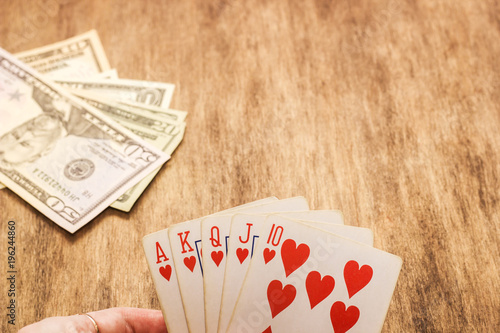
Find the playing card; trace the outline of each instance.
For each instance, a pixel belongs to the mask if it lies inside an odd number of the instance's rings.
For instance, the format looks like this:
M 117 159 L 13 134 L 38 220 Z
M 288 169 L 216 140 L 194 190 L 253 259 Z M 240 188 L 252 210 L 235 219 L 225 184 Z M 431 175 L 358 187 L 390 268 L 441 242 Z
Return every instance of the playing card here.
M 148 235 L 143 238 L 143 246 L 149 267 L 157 293 L 165 322 L 169 333 L 187 333 L 188 329 L 186 321 L 180 293 L 170 247 L 167 230 L 163 230 Z
M 165 322 L 170 333 L 177 333 L 188 332 L 188 327 L 186 321 L 173 260 L 168 235 L 168 228 L 149 235 L 143 237 L 143 246 L 146 256 L 147 261 L 159 299 Z M 238 208 L 247 207 L 278 201 L 276 197 L 267 198 L 248 203 L 244 205 L 233 208 L 226 211 L 237 210 Z
M 197 219 L 177 224 L 168 228 L 168 235 L 170 242 L 172 253 L 178 280 L 179 288 L 188 327 L 191 332 L 205 332 L 204 297 L 203 278 L 201 229 L 200 223 L 203 218 Z M 302 197 L 298 197 L 277 201 L 273 201 L 267 204 L 248 205 L 237 207 L 216 214 L 225 214 L 235 212 L 244 212 L 253 207 L 257 212 L 260 206 L 264 210 L 266 205 L 287 206 L 287 211 L 292 209 L 288 207 L 296 207 L 297 210 L 308 210 L 307 201 Z
M 262 215 L 261 216 L 237 213 L 233 216 L 231 226 L 225 272 L 223 290 L 221 297 L 218 328 L 218 332 L 224 332 L 227 328 L 246 274 L 255 246 L 255 244 L 259 237 L 259 232 L 267 218 L 266 216 Z M 313 226 L 362 243 L 373 246 L 373 234 L 370 229 L 354 227 L 331 223 L 331 216 L 312 213 L 310 218 L 316 218 L 316 221 L 308 221 L 302 220 L 298 222 Z M 307 212 L 288 213 L 278 213 L 273 215 L 284 215 L 290 217 L 296 216 L 300 218 L 308 217 Z M 330 222 L 321 222 L 322 219 Z
M 257 200 L 248 203 L 242 204 L 213 214 L 218 214 L 229 213 L 240 209 L 249 207 L 253 207 L 266 204 L 273 202 L 279 201 L 278 197 L 272 196 L 270 197 L 269 197 Z
M 226 264 L 227 246 L 231 224 L 231 219 L 233 215 L 215 215 L 202 219 L 201 226 L 202 252 L 207 254 L 202 259 L 205 311 L 205 328 L 207 333 L 217 333 L 224 277 L 224 273 Z M 295 210 L 299 211 L 303 209 L 307 209 L 307 203 L 303 197 L 295 197 L 274 202 L 245 209 L 245 213 L 264 214 L 279 212 L 289 212 Z M 301 218 L 308 214 L 300 214 Z
M 310 211 L 296 212 L 282 212 L 276 213 L 283 217 L 299 220 L 303 220 L 321 222 L 325 222 L 335 224 L 344 224 L 344 220 L 343 215 L 340 211 L 336 210 L 308 210 Z
M 294 220 L 294 221 L 308 225 L 336 235 L 342 237 L 370 246 L 373 246 L 373 233 L 371 229 L 366 228 L 351 226 L 334 224 L 314 221 L 300 220 Z
M 259 239 L 254 250 L 254 256 L 251 262 L 227 332 L 348 332 L 380 332 L 397 280 L 402 263 L 399 257 L 371 247 L 295 221 L 273 215 L 268 217 L 259 234 Z

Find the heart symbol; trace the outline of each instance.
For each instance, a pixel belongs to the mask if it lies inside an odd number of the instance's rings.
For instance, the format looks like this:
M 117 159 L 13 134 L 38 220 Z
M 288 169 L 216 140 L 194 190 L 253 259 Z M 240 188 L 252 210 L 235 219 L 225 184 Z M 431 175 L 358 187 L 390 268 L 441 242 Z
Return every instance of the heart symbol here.
M 311 271 L 308 275 L 306 279 L 306 288 L 311 307 L 312 309 L 318 304 L 322 301 L 333 291 L 335 284 L 333 276 L 325 275 L 322 280 L 321 275 L 318 271 Z
M 285 271 L 287 277 L 294 271 L 304 264 L 308 258 L 310 253 L 310 247 L 306 244 L 300 244 L 297 248 L 295 241 L 291 239 L 286 239 L 283 243 L 281 250 L 281 255 Z
M 261 333 L 272 333 L 271 326 L 270 326 Z
M 237 256 L 240 262 L 240 264 L 242 264 L 244 260 L 245 260 L 249 253 L 249 250 L 247 249 L 238 248 L 236 251 Z
M 159 269 L 160 274 L 168 281 L 170 280 L 171 275 L 172 271 L 172 267 L 170 265 L 163 266 L 162 265 Z
M 193 256 L 189 257 L 187 257 L 183 260 L 186 267 L 192 272 L 194 271 L 194 268 L 196 264 L 196 258 Z
M 333 328 L 335 333 L 344 333 L 346 332 L 355 325 L 359 318 L 360 312 L 358 308 L 354 306 L 350 306 L 346 311 L 345 303 L 338 301 L 333 304 L 330 311 L 330 315 Z
M 344 269 L 344 278 L 348 292 L 350 298 L 367 285 L 370 281 L 373 275 L 373 269 L 368 265 L 364 265 L 359 269 L 359 265 L 356 261 L 352 260 L 347 262 Z
M 211 255 L 212 259 L 216 265 L 218 267 L 224 256 L 223 252 L 221 251 L 212 251 Z
M 266 264 L 271 260 L 273 259 L 276 253 L 274 250 L 270 250 L 269 248 L 266 248 L 263 253 L 264 259 Z
M 287 285 L 283 288 L 282 283 L 278 280 L 272 280 L 268 286 L 267 293 L 268 300 L 273 318 L 278 314 L 285 309 L 292 303 L 295 298 L 296 294 L 296 288 L 292 285 Z

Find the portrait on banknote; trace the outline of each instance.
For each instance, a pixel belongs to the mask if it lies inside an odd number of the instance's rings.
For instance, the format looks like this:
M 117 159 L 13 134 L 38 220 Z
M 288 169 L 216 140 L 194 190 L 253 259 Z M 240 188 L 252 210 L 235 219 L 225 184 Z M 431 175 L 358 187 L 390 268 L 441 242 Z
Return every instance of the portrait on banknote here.
M 6 52 L 0 49 L 0 118 L 2 122 L 0 129 L 0 181 L 48 217 L 70 232 L 74 232 L 106 208 L 127 190 L 153 171 L 159 168 L 169 157 L 159 149 L 148 143 L 85 102 L 73 96 L 18 61 Z
M 0 137 L 0 168 L 9 169 L 24 163 L 30 163 L 47 154 L 53 149 L 57 141 L 66 136 L 73 135 L 84 136 L 88 138 L 97 138 L 102 139 L 107 138 L 106 133 L 94 127 L 91 123 L 83 121 L 82 114 L 80 110 L 61 100 L 55 100 L 50 98 L 50 96 L 34 86 L 33 90 L 32 99 L 40 106 L 41 113 L 34 118 L 28 120 Z

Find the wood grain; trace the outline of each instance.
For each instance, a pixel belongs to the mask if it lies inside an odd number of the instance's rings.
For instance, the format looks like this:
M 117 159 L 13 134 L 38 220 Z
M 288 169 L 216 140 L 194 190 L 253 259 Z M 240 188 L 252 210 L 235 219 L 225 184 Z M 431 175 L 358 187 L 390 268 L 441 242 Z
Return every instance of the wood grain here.
M 116 306 L 160 308 L 140 243 L 142 236 L 173 224 L 267 196 L 306 196 L 313 209 L 341 209 L 347 224 L 373 228 L 376 247 L 403 257 L 404 263 L 383 332 L 500 332 L 500 155 L 500 5 L 497 0 L 473 1 L 392 0 L 282 1 L 258 0 L 109 1 L 57 0 L 35 1 L 1 1 L 0 22 L 0 45 L 13 53 L 61 40 L 94 28 L 98 30 L 110 62 L 122 77 L 172 82 L 177 85 L 172 107 L 189 111 L 186 135 L 180 147 L 128 215 L 109 208 L 75 235 L 70 235 L 7 190 L 0 191 L 1 265 L 0 293 L 6 301 L 6 249 L 7 221 L 17 221 L 17 321 L 15 329 L 6 323 L 4 301 L 0 331 L 12 331 L 48 316 L 67 315 Z

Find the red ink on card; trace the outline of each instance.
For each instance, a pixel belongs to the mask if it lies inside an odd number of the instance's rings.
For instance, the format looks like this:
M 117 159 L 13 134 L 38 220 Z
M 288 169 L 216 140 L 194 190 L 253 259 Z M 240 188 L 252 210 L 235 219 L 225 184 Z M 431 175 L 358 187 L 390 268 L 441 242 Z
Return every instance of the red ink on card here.
M 306 279 L 306 289 L 308 296 L 311 308 L 312 309 L 318 304 L 331 294 L 335 286 L 335 282 L 332 276 L 326 275 L 321 279 L 321 274 L 317 271 L 311 271 L 308 275 Z
M 223 252 L 221 251 L 212 251 L 211 255 L 212 259 L 218 268 L 224 256 Z
M 287 277 L 294 271 L 304 264 L 308 258 L 310 253 L 310 247 L 306 244 L 300 244 L 297 248 L 295 240 L 290 239 L 286 239 L 283 243 L 281 250 L 281 255 L 285 271 Z
M 172 267 L 170 265 L 163 266 L 162 265 L 159 269 L 159 272 L 168 282 L 170 279 L 172 271 Z
M 189 256 L 191 257 L 187 257 L 183 260 L 186 267 L 192 272 L 194 271 L 194 268 L 196 264 L 196 258 L 193 256 Z
M 364 265 L 359 269 L 359 265 L 356 261 L 352 260 L 347 262 L 344 268 L 344 278 L 348 292 L 350 298 L 363 288 L 370 282 L 373 275 L 373 269 L 368 265 Z
M 271 326 L 269 326 L 269 327 L 265 329 L 262 333 L 272 333 Z
M 333 328 L 335 333 L 345 333 L 355 325 L 359 318 L 360 312 L 358 308 L 354 306 L 351 306 L 346 309 L 345 304 L 339 301 L 333 304 L 330 311 L 330 317 Z
M 263 252 L 263 256 L 266 264 L 271 260 L 273 259 L 276 253 L 274 250 L 270 250 L 269 248 L 265 248 Z
M 165 254 L 159 242 L 156 242 L 156 249 L 157 259 L 156 264 L 160 264 L 163 261 L 168 261 L 169 259 Z
M 286 285 L 283 287 L 282 283 L 278 280 L 274 280 L 269 283 L 267 290 L 267 294 L 268 300 L 270 306 L 272 317 L 273 318 L 285 309 L 292 303 L 295 298 L 296 294 L 296 288 L 292 285 Z
M 237 256 L 240 262 L 241 265 L 243 262 L 247 257 L 249 253 L 249 250 L 247 249 L 238 248 L 236 251 Z

